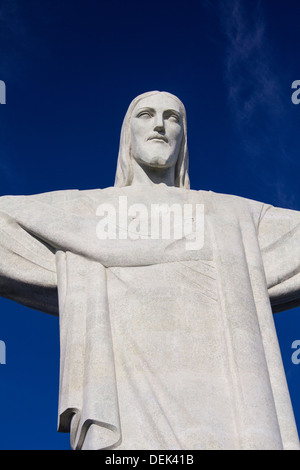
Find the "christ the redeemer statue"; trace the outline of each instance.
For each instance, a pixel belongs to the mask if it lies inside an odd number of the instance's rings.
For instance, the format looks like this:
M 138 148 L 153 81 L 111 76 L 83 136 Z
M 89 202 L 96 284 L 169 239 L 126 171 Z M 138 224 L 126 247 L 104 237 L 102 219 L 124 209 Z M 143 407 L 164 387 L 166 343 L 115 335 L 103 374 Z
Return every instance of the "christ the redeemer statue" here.
M 273 320 L 273 313 L 300 305 L 300 213 L 235 196 L 189 189 L 186 117 L 184 106 L 176 96 L 163 92 L 150 92 L 139 96 L 131 103 L 123 122 L 115 185 L 102 190 L 60 191 L 30 196 L 7 196 L 0 198 L 0 295 L 33 308 L 59 316 L 61 350 L 58 430 L 70 433 L 72 449 L 173 449 L 299 449 L 299 441 Z M 149 208 L 151 204 L 203 205 L 204 211 L 204 244 L 198 249 L 186 249 L 186 235 L 176 239 L 126 236 L 126 227 L 120 237 L 98 236 L 99 207 L 115 206 L 117 216 L 124 216 L 118 208 L 121 196 L 129 206 Z

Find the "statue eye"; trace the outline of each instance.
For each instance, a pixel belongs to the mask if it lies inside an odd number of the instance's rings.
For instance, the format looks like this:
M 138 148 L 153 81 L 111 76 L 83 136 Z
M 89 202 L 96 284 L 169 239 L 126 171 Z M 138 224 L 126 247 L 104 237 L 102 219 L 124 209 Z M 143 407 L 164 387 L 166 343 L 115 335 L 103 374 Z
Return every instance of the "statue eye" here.
M 151 113 L 148 111 L 144 111 L 140 113 L 139 113 L 137 117 L 150 118 L 152 117 Z
M 171 113 L 166 116 L 168 120 L 172 121 L 173 122 L 179 123 L 180 122 L 179 117 L 177 114 L 173 114 Z

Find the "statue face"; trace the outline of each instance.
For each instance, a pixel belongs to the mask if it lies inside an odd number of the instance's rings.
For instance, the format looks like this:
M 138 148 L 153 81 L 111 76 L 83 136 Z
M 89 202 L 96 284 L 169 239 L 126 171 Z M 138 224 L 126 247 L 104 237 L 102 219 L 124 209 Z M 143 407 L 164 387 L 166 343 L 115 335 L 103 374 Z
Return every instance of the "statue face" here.
M 139 163 L 150 167 L 166 169 L 175 165 L 178 157 L 183 134 L 182 114 L 178 103 L 170 97 L 162 93 L 159 93 L 152 96 L 142 99 L 136 106 L 133 111 L 131 121 L 131 150 L 133 158 Z

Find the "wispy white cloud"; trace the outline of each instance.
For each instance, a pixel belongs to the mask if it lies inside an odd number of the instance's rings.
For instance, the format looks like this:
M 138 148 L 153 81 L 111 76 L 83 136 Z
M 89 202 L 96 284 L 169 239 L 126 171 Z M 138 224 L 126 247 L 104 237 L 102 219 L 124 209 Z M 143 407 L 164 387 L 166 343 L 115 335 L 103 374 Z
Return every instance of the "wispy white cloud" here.
M 224 68 L 225 68 L 225 80 L 228 87 L 228 97 L 239 125 L 248 124 L 255 118 L 256 113 L 267 115 L 273 120 L 283 111 L 280 100 L 280 87 L 272 68 L 271 50 L 269 50 L 265 24 L 260 2 L 254 0 L 250 11 L 251 2 L 243 2 L 239 0 L 226 0 L 219 3 L 220 18 L 226 41 Z
M 223 59 L 224 81 L 227 87 L 228 105 L 231 113 L 233 126 L 237 131 L 244 155 L 244 161 L 260 183 L 270 188 L 275 198 L 281 205 L 286 205 L 290 192 L 288 185 L 281 170 L 286 167 L 285 130 L 288 126 L 287 105 L 278 72 L 279 69 L 268 32 L 268 20 L 264 15 L 263 5 L 260 0 L 221 0 L 217 2 L 210 0 L 202 0 L 204 6 L 213 14 L 218 17 L 220 29 L 223 39 L 224 61 Z

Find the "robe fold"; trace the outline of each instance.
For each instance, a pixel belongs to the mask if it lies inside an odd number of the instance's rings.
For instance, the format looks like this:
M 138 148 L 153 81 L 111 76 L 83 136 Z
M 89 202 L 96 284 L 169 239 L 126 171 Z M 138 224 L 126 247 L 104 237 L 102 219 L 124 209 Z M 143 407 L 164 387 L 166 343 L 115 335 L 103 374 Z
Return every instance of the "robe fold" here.
M 0 198 L 0 295 L 41 311 L 59 316 L 61 350 L 58 430 L 71 433 L 71 445 L 74 449 L 141 448 L 167 445 L 172 448 L 299 449 L 299 441 L 272 315 L 277 312 L 300 305 L 300 213 L 233 196 L 159 186 L 146 193 L 133 187 L 83 191 L 60 191 L 31 196 L 7 196 Z M 185 239 L 173 240 L 137 239 L 99 240 L 96 234 L 97 208 L 102 203 L 116 204 L 120 195 L 128 197 L 128 203 L 181 203 L 204 204 L 205 244 L 200 250 L 186 250 Z M 140 421 L 130 425 L 130 403 L 124 401 L 122 390 L 128 399 L 145 402 L 149 426 Z M 150 377 L 156 362 L 165 354 L 164 343 L 171 346 L 173 337 L 177 356 L 170 354 L 165 371 L 157 371 L 160 382 Z M 149 337 L 138 343 L 126 336 L 126 325 L 132 325 L 132 331 L 149 321 Z M 151 310 L 135 302 L 142 293 L 149 304 L 154 298 L 157 323 L 151 321 Z M 176 421 L 176 406 L 179 416 L 200 416 L 204 423 Z M 132 350 L 135 346 L 144 348 L 145 371 L 140 370 L 139 354 Z M 168 283 L 180 291 L 180 302 L 166 294 Z M 220 373 L 211 374 L 205 367 L 206 350 L 208 363 L 216 367 L 220 362 Z M 187 377 L 176 389 L 176 360 L 178 360 L 178 376 Z M 224 385 L 224 403 L 228 403 L 228 415 L 220 400 L 220 389 Z M 169 316 L 168 322 L 159 310 L 159 299 Z M 217 414 L 203 410 L 205 406 L 212 408 L 216 399 Z M 215 424 L 216 436 L 208 431 L 210 419 Z M 172 438 L 164 440 L 158 437 L 165 430 Z M 183 311 L 182 305 L 190 301 L 190 310 Z M 179 401 L 188 393 L 190 400 Z M 195 380 L 188 386 L 195 370 Z M 125 346 L 121 355 L 123 337 Z M 184 374 L 190 367 L 190 376 Z M 196 392 L 199 385 L 199 399 Z

